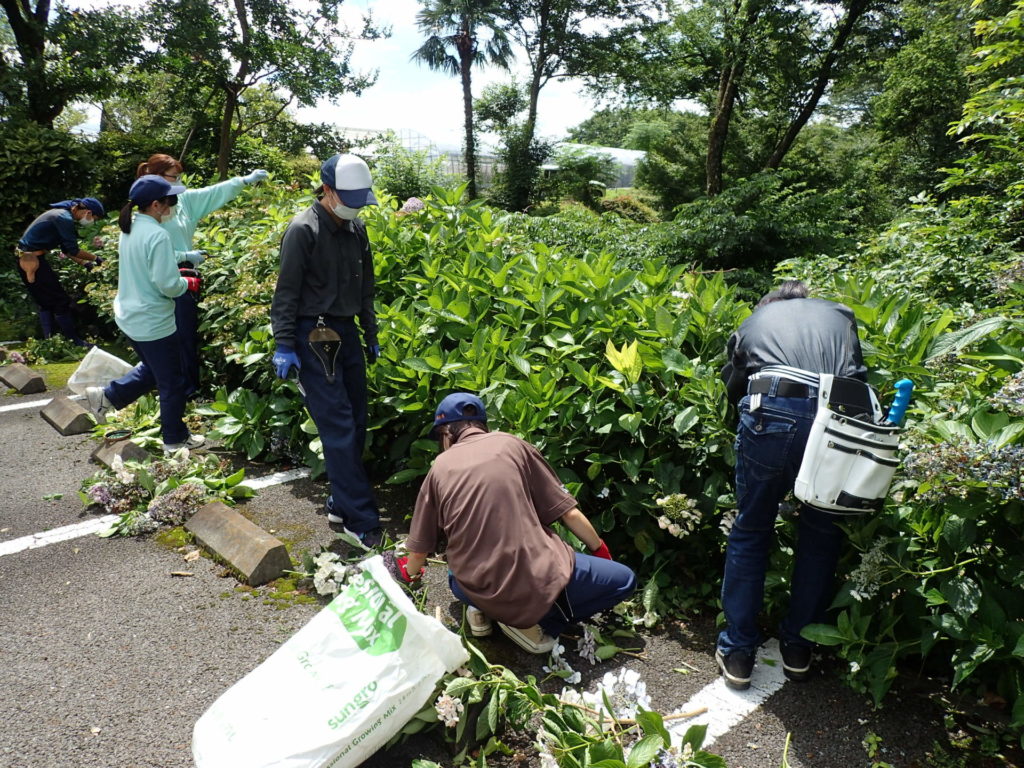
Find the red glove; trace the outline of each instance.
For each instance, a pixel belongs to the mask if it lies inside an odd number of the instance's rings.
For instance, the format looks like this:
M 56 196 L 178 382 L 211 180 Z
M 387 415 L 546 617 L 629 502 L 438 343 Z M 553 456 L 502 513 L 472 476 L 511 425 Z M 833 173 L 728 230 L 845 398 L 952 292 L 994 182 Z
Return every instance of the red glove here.
M 420 572 L 415 576 L 410 576 L 407 569 L 408 557 L 396 557 L 392 551 L 384 552 L 383 558 L 385 566 L 391 575 L 397 580 L 403 581 L 405 583 L 411 583 L 420 579 L 426 570 L 421 567 Z
M 198 295 L 200 291 L 202 281 L 200 277 L 196 275 L 182 275 L 187 283 L 187 290 L 192 292 Z
M 602 539 L 599 545 L 596 549 L 590 550 L 593 556 L 609 560 L 613 560 L 608 547 Z

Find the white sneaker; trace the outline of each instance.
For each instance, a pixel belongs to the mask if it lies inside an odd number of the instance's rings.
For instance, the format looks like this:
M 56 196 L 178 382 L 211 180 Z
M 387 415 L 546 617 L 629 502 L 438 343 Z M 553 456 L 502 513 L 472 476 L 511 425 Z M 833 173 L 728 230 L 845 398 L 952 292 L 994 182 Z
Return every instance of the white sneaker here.
M 172 444 L 164 443 L 163 450 L 165 455 L 171 455 L 184 448 L 191 450 L 197 449 L 205 445 L 205 437 L 197 434 L 191 434 L 185 442 Z
M 483 637 L 491 635 L 493 630 L 493 625 L 491 619 L 484 614 L 481 610 L 472 606 L 467 606 L 466 611 L 466 616 L 472 636 L 477 637 Z
M 98 424 L 106 424 L 106 411 L 114 406 L 106 397 L 102 387 L 95 386 L 86 388 L 85 395 L 89 411 L 94 417 Z
M 501 622 L 497 623 L 503 633 L 524 650 L 534 654 L 548 654 L 556 644 L 557 639 L 545 634 L 539 625 L 523 629 L 509 626 Z

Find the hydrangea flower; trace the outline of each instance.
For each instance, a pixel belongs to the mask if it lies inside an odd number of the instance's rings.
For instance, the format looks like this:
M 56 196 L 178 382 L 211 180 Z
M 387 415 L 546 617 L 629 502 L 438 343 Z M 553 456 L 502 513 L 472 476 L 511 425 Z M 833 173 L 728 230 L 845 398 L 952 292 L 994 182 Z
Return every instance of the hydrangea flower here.
M 425 207 L 423 201 L 416 197 L 409 197 L 400 209 L 400 213 L 407 214 L 422 211 Z
M 457 697 L 453 697 L 444 692 L 435 702 L 435 710 L 440 720 L 449 728 L 454 727 L 458 724 L 461 715 L 464 711 L 464 706 L 462 701 Z
M 147 511 L 150 517 L 159 522 L 171 525 L 179 525 L 183 523 L 195 513 L 206 498 L 206 488 L 197 483 L 189 482 L 178 486 L 166 494 L 157 497 L 150 501 Z

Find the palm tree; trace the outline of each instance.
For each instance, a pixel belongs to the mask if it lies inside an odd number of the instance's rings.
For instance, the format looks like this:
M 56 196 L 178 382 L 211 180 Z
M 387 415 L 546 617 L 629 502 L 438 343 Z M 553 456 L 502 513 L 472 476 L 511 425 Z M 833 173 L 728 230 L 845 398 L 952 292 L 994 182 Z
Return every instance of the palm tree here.
M 424 8 L 417 14 L 417 24 L 427 37 L 423 44 L 412 56 L 412 60 L 424 63 L 433 70 L 448 72 L 461 77 L 465 118 L 465 155 L 469 197 L 476 198 L 476 158 L 473 122 L 473 100 L 471 86 L 471 70 L 474 65 L 481 66 L 489 64 L 507 69 L 512 58 L 511 47 L 500 25 L 499 14 L 501 7 L 501 0 L 424 0 Z M 485 29 L 490 35 L 482 42 L 479 32 Z

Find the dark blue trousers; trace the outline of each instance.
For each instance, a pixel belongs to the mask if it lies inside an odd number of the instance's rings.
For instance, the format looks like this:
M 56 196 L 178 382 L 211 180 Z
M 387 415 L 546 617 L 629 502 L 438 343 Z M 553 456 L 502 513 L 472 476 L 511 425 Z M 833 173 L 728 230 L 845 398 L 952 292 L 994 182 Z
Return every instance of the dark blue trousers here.
M 301 362 L 300 381 L 305 391 L 305 402 L 313 420 L 317 426 L 323 449 L 334 512 L 342 516 L 348 529 L 356 533 L 363 533 L 380 527 L 379 515 L 362 459 L 367 427 L 367 397 L 365 360 L 359 333 L 354 318 L 325 317 L 326 324 L 341 336 L 340 349 L 336 358 L 334 383 L 328 381 L 323 364 L 312 351 L 308 339 L 309 333 L 316 324 L 316 317 L 299 317 L 296 330 L 296 351 Z
M 38 258 L 39 265 L 35 275 L 34 282 L 29 283 L 26 275 L 16 260 L 15 262 L 18 273 L 28 292 L 40 309 L 50 311 L 56 314 L 65 314 L 71 311 L 71 299 L 61 284 L 56 272 L 47 260 L 46 254 L 40 254 Z
M 186 384 L 185 395 L 186 399 L 191 397 L 199 390 L 200 371 L 198 320 L 198 297 L 192 291 L 187 291 L 183 294 L 175 298 L 175 319 L 180 350 L 182 371 Z
M 547 613 L 538 623 L 548 636 L 557 637 L 569 626 L 615 606 L 632 595 L 636 587 L 636 576 L 630 568 L 617 562 L 577 552 L 575 556 L 575 565 L 570 581 Z M 467 605 L 473 605 L 453 575 L 449 571 L 449 585 L 455 597 Z
M 173 444 L 185 442 L 190 434 L 183 421 L 186 400 L 185 393 L 186 384 L 181 370 L 181 362 L 178 336 L 174 334 L 162 339 L 144 342 L 131 340 L 141 362 L 124 376 L 109 383 L 103 392 L 116 409 L 125 407 L 156 387 L 159 395 L 161 430 L 164 443 Z

